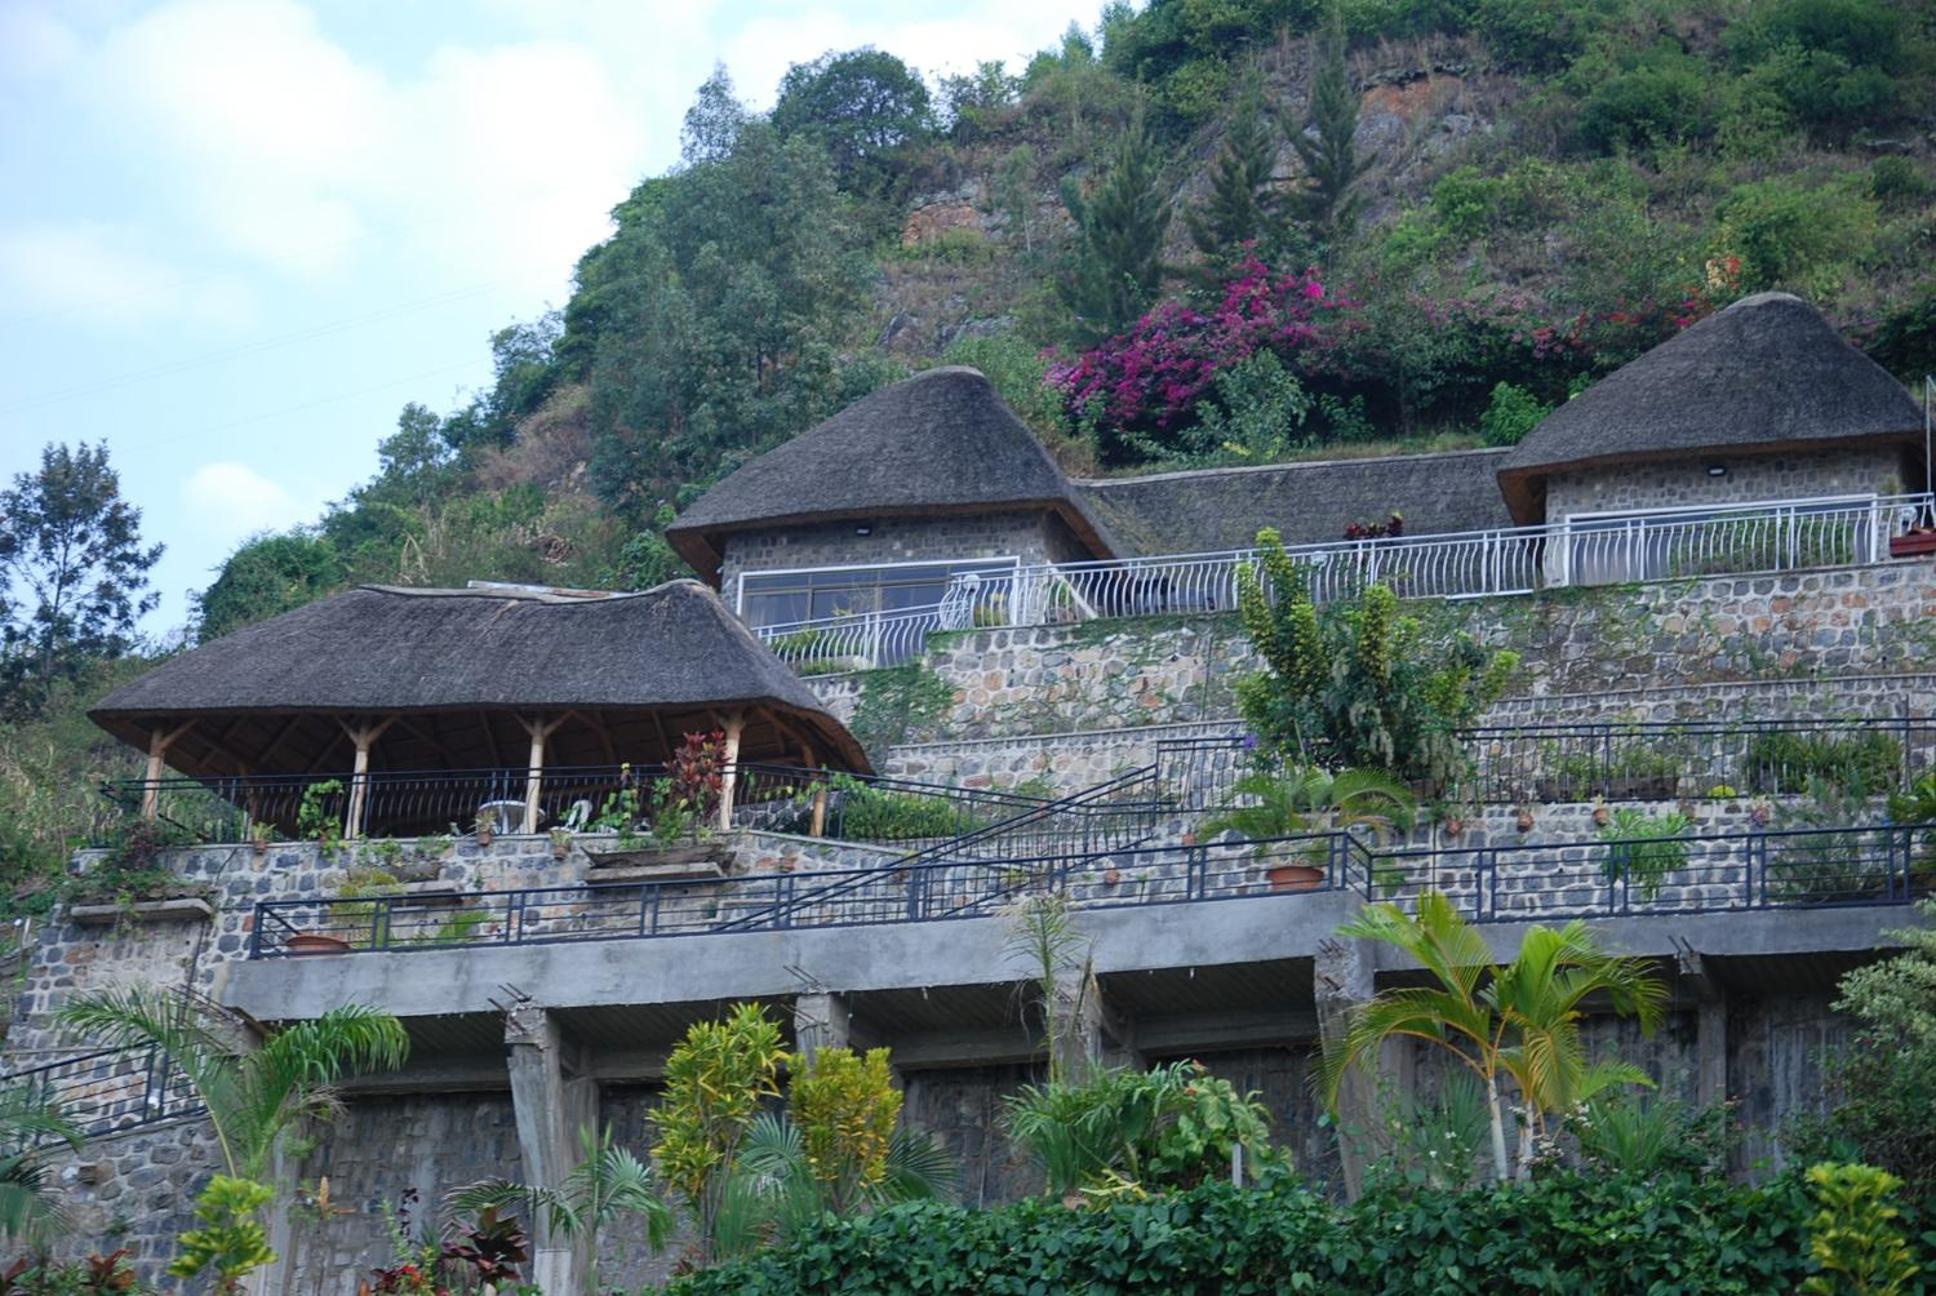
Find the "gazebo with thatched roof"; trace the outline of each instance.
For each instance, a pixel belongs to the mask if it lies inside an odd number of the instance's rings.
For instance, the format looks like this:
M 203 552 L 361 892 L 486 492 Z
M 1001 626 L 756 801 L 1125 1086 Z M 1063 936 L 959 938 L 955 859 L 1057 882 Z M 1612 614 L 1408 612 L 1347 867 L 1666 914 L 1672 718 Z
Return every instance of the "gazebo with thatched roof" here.
M 1851 346 L 1815 308 L 1791 294 L 1771 292 L 1746 297 L 1637 358 L 1566 403 L 1533 429 L 1500 463 L 1497 476 L 1508 506 L 1520 523 L 1557 522 L 1576 512 L 1721 503 L 1731 500 L 1895 492 L 1922 479 L 1923 415 L 1906 389 L 1885 370 Z
M 213 785 L 264 787 L 338 776 L 349 790 L 348 832 L 438 827 L 477 800 L 500 805 L 529 832 L 556 815 L 559 798 L 583 799 L 599 791 L 620 765 L 648 768 L 669 761 L 686 733 L 720 731 L 724 765 L 761 761 L 866 771 L 868 760 L 856 740 L 705 586 L 685 579 L 627 595 L 488 586 L 442 591 L 371 586 L 343 592 L 183 653 L 106 697 L 89 714 L 100 727 L 148 753 L 147 813 L 166 768 Z M 399 789 L 376 815 L 368 791 L 387 781 Z M 733 788 L 729 774 L 720 798 L 720 822 L 730 823 Z M 578 786 L 566 775 L 572 769 L 599 769 L 603 778 Z M 287 803 L 260 816 L 283 825 L 294 816 Z

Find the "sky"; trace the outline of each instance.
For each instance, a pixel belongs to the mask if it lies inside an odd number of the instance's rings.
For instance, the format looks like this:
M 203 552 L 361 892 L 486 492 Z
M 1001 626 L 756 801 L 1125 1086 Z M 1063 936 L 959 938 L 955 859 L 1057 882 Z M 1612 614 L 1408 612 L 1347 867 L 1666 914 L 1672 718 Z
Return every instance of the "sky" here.
M 566 302 L 576 258 L 610 231 L 609 213 L 638 180 L 675 164 L 680 123 L 698 85 L 723 61 L 744 100 L 766 109 L 787 66 L 835 50 L 874 44 L 932 76 L 994 58 L 1018 61 L 1099 14 L 1099 0 L 810 0 L 728 3 L 709 0 L 0 0 L 0 478 L 33 469 L 48 442 L 105 442 L 147 538 L 168 548 L 151 576 L 163 603 L 143 629 L 166 637 L 193 615 L 189 596 L 247 536 L 309 521 L 376 470 L 376 446 L 409 400 L 446 412 L 489 381 L 489 334 Z

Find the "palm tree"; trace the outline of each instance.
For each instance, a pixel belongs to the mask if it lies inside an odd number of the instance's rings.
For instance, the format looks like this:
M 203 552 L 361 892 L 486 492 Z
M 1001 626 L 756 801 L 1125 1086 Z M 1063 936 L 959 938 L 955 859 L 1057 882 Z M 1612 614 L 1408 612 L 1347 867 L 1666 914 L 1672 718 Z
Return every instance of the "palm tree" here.
M 84 995 L 60 1009 L 56 1020 L 107 1047 L 157 1047 L 181 1073 L 209 1115 L 230 1177 L 261 1180 L 268 1169 L 282 1131 L 309 1117 L 329 1118 L 340 1109 L 335 1083 L 351 1074 L 400 1066 L 408 1053 L 408 1039 L 400 1022 L 388 1012 L 351 1004 L 276 1031 L 252 1049 L 241 1020 L 204 998 L 132 986 Z
M 1495 1179 L 1510 1178 L 1501 1093 L 1502 1074 L 1517 1087 L 1527 1112 L 1519 1137 L 1520 1174 L 1526 1174 L 1533 1135 L 1551 1113 L 1563 1111 L 1617 1084 L 1651 1085 L 1646 1073 L 1626 1062 L 1587 1062 L 1580 1027 L 1587 998 L 1604 994 L 1618 1013 L 1635 1015 L 1649 1035 L 1663 1017 L 1668 990 L 1640 960 L 1606 954 L 1584 922 L 1576 920 L 1557 930 L 1536 924 L 1525 931 L 1517 957 L 1507 965 L 1497 967 L 1488 942 L 1440 893 L 1423 894 L 1416 919 L 1389 904 L 1371 905 L 1339 930 L 1339 935 L 1379 940 L 1396 947 L 1420 964 L 1436 985 L 1386 989 L 1353 1011 L 1342 1049 L 1323 1059 L 1328 1096 L 1334 1107 L 1345 1072 L 1393 1039 L 1420 1039 L 1444 1049 L 1476 1075 L 1486 1096 Z
M 1199 831 L 1204 840 L 1232 830 L 1251 840 L 1262 841 L 1314 832 L 1366 828 L 1381 835 L 1394 829 L 1410 830 L 1417 801 L 1409 787 L 1381 770 L 1349 769 L 1334 773 L 1315 766 L 1293 765 L 1280 772 L 1257 771 L 1238 779 L 1232 789 L 1233 803 L 1202 824 Z
M 714 1256 L 729 1257 L 745 1254 L 768 1241 L 789 1239 L 803 1227 L 827 1214 L 848 1215 L 904 1201 L 945 1198 L 952 1194 L 958 1168 L 944 1146 L 930 1136 L 903 1128 L 895 1129 L 888 1146 L 885 1176 L 877 1183 L 863 1186 L 841 1201 L 827 1183 L 813 1172 L 801 1129 L 784 1113 L 764 1113 L 754 1121 L 742 1142 L 714 1221 Z
M 83 1142 L 80 1133 L 62 1115 L 56 1105 L 20 1086 L 0 1092 L 0 1238 L 33 1246 L 44 1243 L 63 1229 L 65 1216 L 47 1178 L 38 1145 L 46 1139 L 58 1139 L 77 1151 Z
M 672 1224 L 672 1213 L 654 1189 L 649 1169 L 629 1148 L 614 1144 L 612 1129 L 605 1125 L 595 1135 L 589 1127 L 580 1127 L 581 1160 L 557 1188 L 523 1184 L 500 1178 L 484 1180 L 455 1190 L 445 1199 L 450 1210 L 466 1213 L 497 1209 L 520 1209 L 532 1217 L 542 1210 L 554 1235 L 584 1240 L 589 1257 L 586 1275 L 586 1291 L 602 1291 L 597 1272 L 598 1234 L 623 1215 L 636 1214 L 644 1220 L 649 1245 L 656 1251 L 663 1246 Z

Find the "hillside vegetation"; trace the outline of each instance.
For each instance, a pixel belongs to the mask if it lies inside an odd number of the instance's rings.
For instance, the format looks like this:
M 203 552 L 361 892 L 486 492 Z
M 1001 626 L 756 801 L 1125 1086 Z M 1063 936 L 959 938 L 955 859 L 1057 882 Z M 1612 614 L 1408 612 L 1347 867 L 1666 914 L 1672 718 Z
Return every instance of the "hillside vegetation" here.
M 1592 380 L 1737 296 L 1774 287 L 1800 292 L 1905 381 L 1936 367 L 1936 9 L 1909 0 L 1255 0 L 1155 0 L 1140 9 L 1118 3 L 1020 68 L 995 65 L 932 82 L 887 51 L 802 52 L 768 115 L 749 113 L 721 69 L 700 88 L 684 126 L 682 163 L 617 202 L 612 236 L 583 255 L 565 308 L 494 335 L 495 383 L 455 411 L 408 406 L 381 444 L 381 472 L 310 525 L 245 543 L 199 599 L 196 633 L 209 638 L 360 581 L 444 586 L 475 578 L 637 589 L 682 573 L 662 527 L 718 478 L 874 388 L 937 362 L 980 366 L 1072 470 L 1099 471 L 1509 442 Z M 107 682 L 98 676 L 64 689 L 5 733 L 0 800 L 82 785 L 115 758 L 82 737 L 78 709 Z M 13 819 L 7 865 L 16 879 L 51 866 L 72 833 L 51 813 Z

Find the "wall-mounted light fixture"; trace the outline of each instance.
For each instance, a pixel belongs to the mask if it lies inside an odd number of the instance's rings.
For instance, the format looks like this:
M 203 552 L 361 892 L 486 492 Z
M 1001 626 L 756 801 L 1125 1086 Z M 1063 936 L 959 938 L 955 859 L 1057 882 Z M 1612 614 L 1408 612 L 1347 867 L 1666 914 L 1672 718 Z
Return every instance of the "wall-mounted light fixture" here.
M 1722 463 L 1708 463 L 1705 470 L 1708 477 L 1717 478 L 1726 476 L 1728 471 L 1727 466 Z
M 871 535 L 873 529 L 872 524 L 864 523 L 856 526 L 855 531 L 856 535 L 864 537 Z

